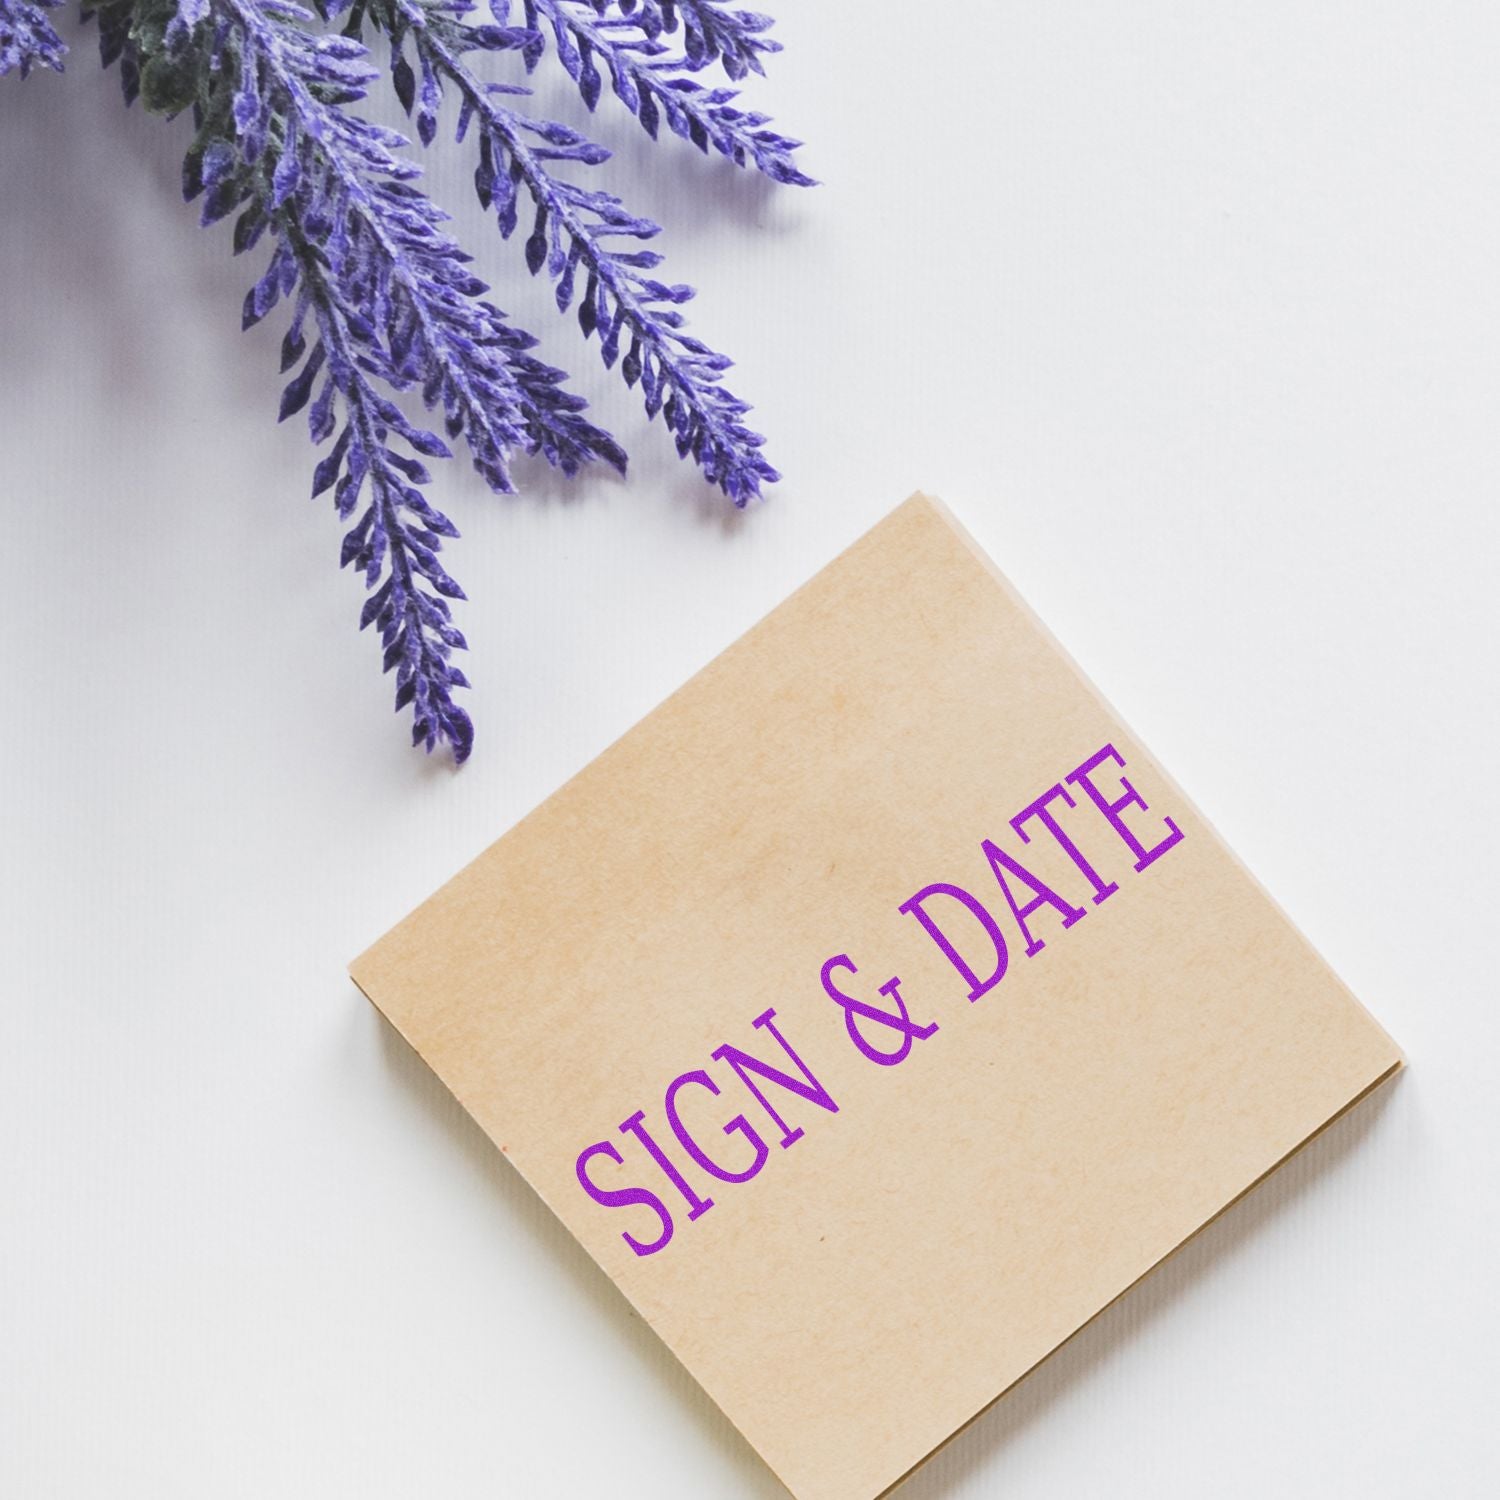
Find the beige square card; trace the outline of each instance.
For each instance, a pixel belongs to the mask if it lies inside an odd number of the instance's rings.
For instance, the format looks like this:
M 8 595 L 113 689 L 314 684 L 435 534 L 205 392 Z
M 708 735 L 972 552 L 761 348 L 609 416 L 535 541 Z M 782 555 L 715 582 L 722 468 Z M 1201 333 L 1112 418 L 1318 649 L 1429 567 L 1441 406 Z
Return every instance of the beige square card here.
M 355 962 L 353 975 L 800 1500 L 873 1500 L 1291 1152 L 1401 1064 L 1398 1051 L 1141 747 L 943 508 L 920 496 L 896 510 Z

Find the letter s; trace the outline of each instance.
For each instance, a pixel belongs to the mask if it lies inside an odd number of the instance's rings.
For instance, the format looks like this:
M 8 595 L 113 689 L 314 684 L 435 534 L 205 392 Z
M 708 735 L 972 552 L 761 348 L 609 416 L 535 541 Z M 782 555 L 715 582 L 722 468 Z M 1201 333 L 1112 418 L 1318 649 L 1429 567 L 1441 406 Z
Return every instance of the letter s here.
M 586 1148 L 577 1159 L 576 1172 L 580 1184 L 588 1195 L 597 1202 L 607 1207 L 647 1206 L 654 1210 L 661 1223 L 661 1233 L 655 1241 L 645 1244 L 626 1232 L 621 1236 L 637 1256 L 645 1256 L 663 1249 L 669 1242 L 673 1233 L 673 1221 L 661 1198 L 644 1187 L 605 1189 L 592 1183 L 587 1174 L 587 1164 L 596 1155 L 604 1154 L 619 1165 L 623 1165 L 623 1158 L 611 1143 L 603 1141 Z

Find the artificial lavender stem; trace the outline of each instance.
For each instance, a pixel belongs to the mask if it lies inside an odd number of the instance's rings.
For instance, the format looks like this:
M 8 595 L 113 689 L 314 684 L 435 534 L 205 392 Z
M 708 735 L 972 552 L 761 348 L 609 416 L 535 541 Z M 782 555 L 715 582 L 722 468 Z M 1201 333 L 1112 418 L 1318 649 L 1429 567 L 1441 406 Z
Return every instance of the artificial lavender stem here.
M 597 459 L 624 473 L 625 451 L 584 415 L 586 404 L 496 305 L 423 189 L 405 138 L 353 112 L 378 74 L 357 34 L 366 19 L 390 36 L 392 81 L 424 147 L 434 141 L 445 84 L 459 101 L 458 137 L 473 126 L 480 145 L 476 189 L 508 238 L 529 206 L 525 259 L 532 275 L 546 266 L 560 311 L 576 306 L 580 329 L 671 429 L 678 450 L 739 505 L 777 477 L 742 418 L 750 408 L 721 384 L 730 362 L 681 330 L 690 288 L 654 280 L 655 251 L 617 248 L 615 239 L 648 240 L 660 231 L 611 196 L 557 176 L 557 162 L 599 165 L 609 153 L 570 128 L 530 117 L 502 99 L 530 92 L 521 84 L 481 81 L 469 53 L 517 54 L 527 72 L 551 51 L 594 107 L 606 67 L 621 99 L 652 134 L 663 119 L 673 132 L 787 183 L 808 181 L 791 163 L 792 143 L 731 104 L 733 93 L 686 77 L 715 64 L 737 80 L 776 50 L 766 18 L 713 0 L 522 0 L 527 26 L 507 26 L 508 0 L 493 0 L 499 25 L 466 25 L 473 0 L 352 0 L 250 0 L 84 0 L 99 29 L 101 61 L 118 65 L 124 97 L 166 117 L 190 115 L 195 132 L 183 166 L 184 197 L 201 200 L 204 226 L 231 218 L 235 254 L 267 241 L 270 259 L 244 300 L 243 325 L 258 323 L 282 300 L 293 309 L 282 344 L 282 419 L 304 411 L 312 442 L 331 445 L 314 468 L 313 494 L 330 491 L 345 530 L 340 561 L 361 571 L 367 592 L 359 625 L 378 626 L 399 709 L 412 708 L 414 741 L 468 756 L 474 728 L 452 693 L 469 685 L 450 657 L 466 646 L 449 602 L 465 597 L 439 557 L 458 529 L 429 500 L 427 459 L 452 457 L 445 439 L 416 425 L 396 397 L 420 398 L 493 490 L 512 492 L 514 453 L 536 453 L 569 475 Z M 0 0 L 0 73 L 60 66 L 63 50 L 43 11 L 56 0 Z M 680 35 L 680 55 L 661 39 Z M 348 12 L 343 32 L 327 27 Z
M 0 78 L 15 69 L 24 80 L 34 67 L 43 67 L 61 73 L 67 49 L 47 18 L 46 10 L 58 6 L 62 0 L 0 0 Z

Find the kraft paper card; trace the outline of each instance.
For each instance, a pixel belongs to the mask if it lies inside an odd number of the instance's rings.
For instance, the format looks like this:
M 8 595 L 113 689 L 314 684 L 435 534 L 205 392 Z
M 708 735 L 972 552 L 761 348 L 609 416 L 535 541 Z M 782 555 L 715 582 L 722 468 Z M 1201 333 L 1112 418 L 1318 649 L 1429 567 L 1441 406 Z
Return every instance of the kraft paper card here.
M 355 981 L 416 1049 L 800 1500 L 873 1500 L 1300 1145 L 1401 1065 L 1398 1049 L 1299 935 L 939 503 L 919 496 L 897 509 L 354 963 Z

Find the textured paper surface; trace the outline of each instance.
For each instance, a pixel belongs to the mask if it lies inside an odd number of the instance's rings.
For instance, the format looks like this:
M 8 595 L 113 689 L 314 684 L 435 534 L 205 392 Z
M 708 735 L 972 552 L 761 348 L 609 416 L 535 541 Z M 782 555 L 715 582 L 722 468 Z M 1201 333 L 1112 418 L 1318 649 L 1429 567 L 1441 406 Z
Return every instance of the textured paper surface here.
M 800 1500 L 872 1500 L 1342 1110 L 1400 1065 L 1400 1053 L 1230 854 L 939 504 L 916 496 L 864 537 L 354 963 L 353 976 L 607 1272 Z M 1004 977 L 970 1000 L 999 963 L 996 942 L 956 896 L 929 895 L 924 906 L 967 974 L 905 903 L 937 882 L 963 889 L 987 909 L 1008 950 Z M 1009 877 L 1031 941 L 1002 892 L 985 839 L 1056 897 Z M 604 1205 L 583 1188 L 578 1159 L 599 1190 L 646 1188 L 661 1204 Z M 1011 820 L 1058 785 L 1047 807 L 1072 849 L 1032 816 L 1023 842 Z M 727 1044 L 802 1082 L 806 1096 L 735 1065 Z M 729 1182 L 698 1165 L 684 1138 L 725 1172 L 755 1175 Z M 701 1069 L 675 1092 L 681 1136 L 665 1111 L 669 1084 Z M 650 1153 L 643 1131 L 681 1178 L 686 1198 Z

